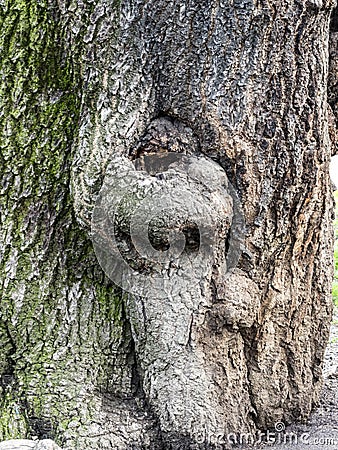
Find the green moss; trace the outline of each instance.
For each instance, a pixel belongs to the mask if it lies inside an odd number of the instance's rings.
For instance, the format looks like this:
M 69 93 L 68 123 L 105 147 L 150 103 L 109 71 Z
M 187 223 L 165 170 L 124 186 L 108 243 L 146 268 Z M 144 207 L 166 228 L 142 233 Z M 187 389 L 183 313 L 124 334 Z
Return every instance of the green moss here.
M 2 76 L 0 83 L 0 171 L 3 182 L 0 192 L 1 211 L 0 218 L 1 234 L 4 238 L 0 245 L 3 257 L 0 262 L 0 278 L 6 281 L 2 288 L 0 327 L 0 339 L 2 350 L 0 357 L 0 373 L 13 373 L 14 386 L 3 391 L 0 397 L 0 440 L 30 437 L 33 432 L 32 418 L 46 418 L 52 422 L 59 442 L 63 439 L 61 435 L 75 416 L 83 422 L 91 419 L 86 402 L 90 403 L 90 394 L 83 396 L 85 378 L 89 377 L 88 385 L 105 384 L 102 379 L 110 370 L 112 345 L 119 340 L 123 323 L 123 310 L 120 296 L 104 277 L 96 262 L 91 243 L 86 235 L 75 223 L 70 188 L 70 173 L 73 155 L 73 142 L 77 138 L 82 86 L 82 37 L 94 3 L 88 2 L 88 9 L 82 12 L 80 30 L 75 40 L 71 38 L 66 19 L 62 21 L 57 1 L 7 0 L 0 10 L 0 61 Z
M 338 281 L 334 280 L 332 287 L 332 291 L 333 301 L 336 306 L 338 306 Z
M 20 404 L 18 400 L 17 396 L 13 395 L 10 391 L 3 395 L 3 399 L 1 407 L 0 434 L 0 441 L 11 439 L 21 438 L 23 436 L 27 435 L 27 419 L 25 415 L 25 411 Z

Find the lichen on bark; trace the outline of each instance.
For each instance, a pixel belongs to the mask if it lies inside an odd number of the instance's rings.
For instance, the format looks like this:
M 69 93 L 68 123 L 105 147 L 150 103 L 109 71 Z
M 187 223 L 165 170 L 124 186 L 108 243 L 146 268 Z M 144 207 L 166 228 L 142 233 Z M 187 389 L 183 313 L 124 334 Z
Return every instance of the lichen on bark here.
M 122 338 L 126 331 L 123 321 L 123 310 L 119 293 L 105 277 L 96 262 L 91 243 L 74 219 L 70 187 L 70 168 L 72 161 L 72 146 L 77 133 L 83 83 L 82 66 L 84 43 L 95 4 L 91 2 L 68 5 L 62 2 L 9 0 L 2 3 L 0 8 L 0 45 L 1 75 L 0 96 L 1 200 L 0 270 L 2 283 L 1 288 L 0 337 L 2 348 L 0 359 L 1 387 L 0 410 L 0 440 L 19 437 L 55 437 L 59 443 L 74 439 L 79 429 L 95 421 L 102 412 L 103 393 L 119 384 L 128 390 L 131 375 L 118 370 L 112 375 L 120 345 L 124 346 L 128 356 L 128 337 Z

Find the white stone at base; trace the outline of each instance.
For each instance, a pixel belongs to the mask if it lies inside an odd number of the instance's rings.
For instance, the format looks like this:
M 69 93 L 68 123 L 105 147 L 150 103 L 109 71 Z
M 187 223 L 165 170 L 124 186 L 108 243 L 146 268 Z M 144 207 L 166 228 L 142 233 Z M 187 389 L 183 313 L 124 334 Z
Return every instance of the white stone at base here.
M 38 441 L 22 439 L 14 439 L 16 440 L 11 440 L 0 442 L 0 450 L 62 450 L 56 443 L 49 439 Z

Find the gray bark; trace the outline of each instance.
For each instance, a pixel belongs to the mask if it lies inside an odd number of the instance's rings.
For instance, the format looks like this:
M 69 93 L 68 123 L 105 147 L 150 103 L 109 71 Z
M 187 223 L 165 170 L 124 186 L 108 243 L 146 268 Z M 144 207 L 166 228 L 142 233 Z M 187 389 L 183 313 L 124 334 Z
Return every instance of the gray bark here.
M 141 0 L 66 2 L 11 1 L 1 6 L 1 158 L 2 186 L 0 247 L 2 283 L 0 335 L 3 351 L 0 357 L 1 397 L 0 439 L 51 437 L 64 449 L 213 448 L 218 435 L 225 438 L 227 433 L 254 433 L 281 421 L 288 423 L 306 419 L 319 398 L 323 355 L 328 337 L 331 313 L 332 249 L 332 190 L 328 169 L 334 142 L 335 125 L 327 104 L 330 16 L 333 5 L 330 1 L 282 2 Z M 214 230 L 217 244 L 212 247 L 215 263 L 208 263 L 202 276 L 192 264 L 187 287 L 173 282 L 175 273 L 167 280 L 167 296 L 124 293 L 105 276 L 96 258 L 90 238 L 92 217 L 107 208 L 109 196 L 119 191 L 116 181 L 136 157 L 170 152 L 196 156 L 203 171 L 213 161 L 223 188 L 210 186 L 202 201 L 201 180 L 185 178 L 176 167 L 171 178 L 202 204 L 213 205 L 214 195 L 228 204 L 226 215 L 215 207 L 211 217 L 223 225 Z M 226 266 L 228 231 L 232 226 L 237 202 L 245 220 L 245 235 L 238 240 L 242 252 L 235 268 Z M 166 244 L 163 230 L 154 229 L 152 238 L 160 246 Z M 173 216 L 165 225 L 165 230 L 185 225 Z M 134 179 L 136 192 L 150 175 Z M 182 254 L 179 264 L 186 269 L 190 261 Z M 201 224 L 197 213 L 193 222 Z
M 338 99 L 338 80 L 337 76 L 338 72 L 338 8 L 335 8 L 332 12 L 331 16 L 330 27 L 329 50 L 329 64 L 328 87 L 328 102 L 330 106 L 329 111 L 329 125 L 330 137 L 332 144 L 332 153 L 334 156 L 337 152 L 337 135 Z

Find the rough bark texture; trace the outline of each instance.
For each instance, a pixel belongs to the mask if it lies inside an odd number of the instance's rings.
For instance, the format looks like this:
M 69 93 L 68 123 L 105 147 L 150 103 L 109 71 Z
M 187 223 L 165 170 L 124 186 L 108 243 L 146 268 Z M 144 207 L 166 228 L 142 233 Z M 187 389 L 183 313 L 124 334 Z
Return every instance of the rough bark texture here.
M 332 147 L 332 155 L 337 153 L 338 138 L 337 131 L 338 103 L 338 8 L 335 8 L 332 12 L 331 16 L 330 27 L 329 52 L 329 65 L 328 88 L 328 101 L 331 108 L 329 110 L 329 117 L 330 137 L 333 144 Z
M 321 383 L 322 358 L 328 336 L 331 313 L 332 247 L 332 195 L 328 170 L 332 149 L 329 133 L 327 95 L 329 25 L 332 2 L 251 1 L 100 0 L 84 2 L 13 0 L 1 3 L 1 212 L 1 273 L 2 287 L 0 337 L 1 407 L 0 439 L 53 437 L 64 449 L 210 448 L 220 434 L 247 432 L 306 418 L 317 401 Z M 218 163 L 236 190 L 247 225 L 241 260 L 230 274 L 209 272 L 203 289 L 180 306 L 186 317 L 193 317 L 190 334 L 193 349 L 175 343 L 172 352 L 164 345 L 180 315 L 144 299 L 145 316 L 135 318 L 139 297 L 125 296 L 105 277 L 97 261 L 88 234 L 93 210 L 102 186 L 106 186 L 117 156 L 132 159 L 143 153 L 164 151 L 202 154 Z M 246 326 L 236 326 L 225 318 L 227 307 L 236 293 L 243 303 L 250 303 L 256 292 L 258 299 L 257 312 Z M 191 365 L 193 373 L 180 380 L 174 374 L 176 361 L 184 376 Z M 155 321 L 163 322 L 163 339 Z M 178 330 L 179 338 L 186 339 L 186 330 Z M 147 341 L 147 327 L 154 342 Z M 197 435 L 202 423 L 204 436 Z
M 125 385 L 131 393 L 132 375 L 133 354 L 120 296 L 106 279 L 96 260 L 90 240 L 76 223 L 70 191 L 70 168 L 73 161 L 72 146 L 76 133 L 84 81 L 81 72 L 81 58 L 94 4 L 65 5 L 61 3 L 11 1 L 1 6 L 1 62 L 2 66 L 1 93 L 1 272 L 2 285 L 0 339 L 2 348 L 1 357 L 1 406 L 0 439 L 30 436 L 55 437 L 60 444 L 80 449 L 98 446 L 100 441 L 109 442 L 109 431 L 117 421 L 128 421 L 128 409 L 121 411 L 106 399 L 114 390 L 115 384 Z M 123 350 L 121 362 L 118 356 L 120 346 Z M 132 415 L 137 413 L 137 408 L 132 404 Z M 107 13 L 107 22 L 112 16 Z

